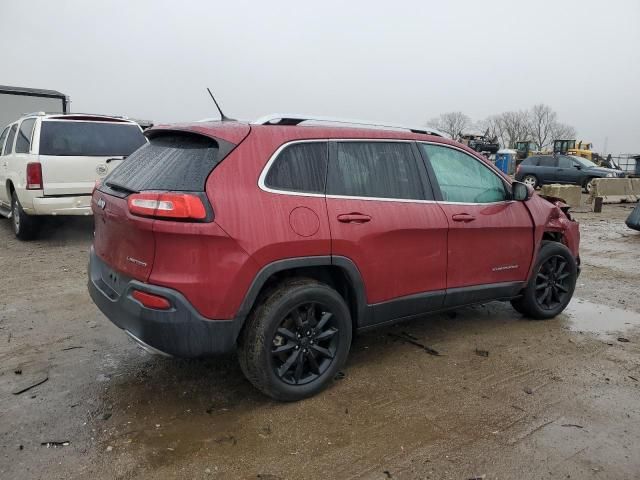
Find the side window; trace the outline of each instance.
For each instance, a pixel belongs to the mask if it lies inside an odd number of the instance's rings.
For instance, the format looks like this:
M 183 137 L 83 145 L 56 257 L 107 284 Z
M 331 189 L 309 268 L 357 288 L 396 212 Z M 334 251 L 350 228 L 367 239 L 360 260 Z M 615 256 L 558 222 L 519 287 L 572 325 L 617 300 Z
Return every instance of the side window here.
M 17 128 L 17 124 L 13 124 L 15 125 L 12 125 L 7 137 L 7 140 L 3 151 L 3 155 L 7 155 L 11 153 L 12 151 L 13 143 L 15 136 Z
M 558 167 L 567 169 L 572 168 L 574 163 L 572 159 L 569 157 L 564 156 L 560 156 L 559 158 L 558 156 Z
M 489 203 L 503 201 L 509 198 L 503 180 L 480 161 L 461 151 L 442 146 L 420 143 L 420 147 L 426 154 L 436 176 L 444 201 L 467 203 Z
M 10 127 L 6 127 L 0 136 L 0 155 L 2 155 L 3 146 L 6 138 L 8 134 Z
M 27 119 L 22 122 L 19 129 L 16 141 L 15 149 L 15 153 L 28 153 L 30 149 L 33 127 L 36 119 Z
M 547 157 L 540 157 L 539 164 L 537 164 L 541 167 L 555 167 L 556 165 L 556 161 L 554 157 L 550 156 L 545 156 Z
M 404 142 L 358 142 L 339 142 L 337 148 L 337 157 L 330 164 L 327 180 L 327 194 L 358 197 L 370 197 L 395 199 L 421 200 L 426 199 L 419 168 L 410 143 Z
M 291 145 L 282 150 L 269 169 L 264 182 L 267 187 L 280 190 L 310 193 L 324 193 L 328 153 L 327 142 L 306 142 Z

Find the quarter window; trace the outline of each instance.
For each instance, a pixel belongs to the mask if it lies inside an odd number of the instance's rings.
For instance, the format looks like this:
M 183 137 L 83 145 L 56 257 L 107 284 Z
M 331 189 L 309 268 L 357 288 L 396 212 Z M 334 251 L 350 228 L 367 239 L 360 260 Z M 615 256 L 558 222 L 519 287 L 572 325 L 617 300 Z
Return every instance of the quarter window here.
M 0 155 L 2 155 L 3 146 L 6 138 L 8 134 L 10 127 L 6 127 L 0 136 Z
M 11 153 L 16 132 L 17 128 L 17 124 L 13 124 L 8 134 L 6 143 L 5 147 L 3 151 L 3 155 L 7 155 Z
M 327 194 L 360 197 L 375 197 L 379 198 L 425 200 L 425 194 L 422 183 L 420 171 L 410 143 L 404 142 L 342 142 L 338 144 L 336 159 L 330 165 L 327 181 Z
M 28 153 L 30 149 L 33 127 L 36 119 L 27 119 L 22 122 L 17 136 L 15 148 L 15 153 Z
M 458 150 L 441 146 L 420 143 L 420 147 L 426 154 L 436 176 L 444 201 L 466 203 L 489 203 L 503 201 L 508 198 L 504 183 L 501 178 L 478 160 Z
M 289 145 L 282 150 L 271 166 L 265 178 L 265 186 L 274 189 L 310 193 L 318 193 L 323 194 L 325 190 L 325 182 L 327 166 L 328 150 L 326 142 L 306 142 Z

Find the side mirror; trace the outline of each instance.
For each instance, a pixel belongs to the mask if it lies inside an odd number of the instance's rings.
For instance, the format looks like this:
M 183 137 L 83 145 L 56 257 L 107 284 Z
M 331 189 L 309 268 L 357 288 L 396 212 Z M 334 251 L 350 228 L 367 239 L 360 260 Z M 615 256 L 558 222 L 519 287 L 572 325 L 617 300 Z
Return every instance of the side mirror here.
M 582 166 L 580 165 L 574 164 L 574 167 L 579 170 L 583 169 L 582 168 Z
M 512 198 L 517 201 L 526 201 L 531 197 L 531 193 L 528 187 L 523 183 L 516 181 L 512 183 Z

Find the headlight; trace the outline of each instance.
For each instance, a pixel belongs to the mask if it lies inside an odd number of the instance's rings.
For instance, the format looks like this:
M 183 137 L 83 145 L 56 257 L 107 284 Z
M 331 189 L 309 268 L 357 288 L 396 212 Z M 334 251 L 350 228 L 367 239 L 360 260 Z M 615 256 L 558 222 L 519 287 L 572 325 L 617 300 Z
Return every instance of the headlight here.
M 606 176 L 607 178 L 615 176 L 611 173 L 607 173 Z

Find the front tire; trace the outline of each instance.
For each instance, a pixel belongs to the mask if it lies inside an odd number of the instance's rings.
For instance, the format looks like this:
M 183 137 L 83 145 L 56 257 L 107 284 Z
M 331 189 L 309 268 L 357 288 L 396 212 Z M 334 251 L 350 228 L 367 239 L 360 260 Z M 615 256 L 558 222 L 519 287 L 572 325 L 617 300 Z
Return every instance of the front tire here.
M 590 194 L 592 190 L 593 186 L 593 182 L 594 178 L 593 177 L 591 178 L 586 178 L 588 179 L 584 182 L 583 187 L 585 193 Z
M 26 241 L 34 239 L 38 232 L 40 223 L 38 218 L 27 215 L 22 208 L 15 192 L 12 192 L 12 203 L 11 218 L 15 236 L 20 240 Z
M 327 285 L 310 279 L 295 279 L 283 283 L 268 293 L 250 315 L 239 340 L 238 355 L 241 368 L 248 380 L 263 393 L 277 400 L 286 401 L 295 401 L 315 395 L 327 387 L 346 360 L 351 345 L 352 327 L 349 310 L 343 298 L 333 289 Z
M 523 178 L 522 182 L 527 185 L 530 186 L 535 189 L 539 186 L 539 182 L 536 176 L 534 175 L 528 174 L 523 177 Z
M 514 308 L 524 315 L 533 319 L 547 319 L 555 317 L 563 311 L 571 300 L 577 280 L 577 266 L 576 261 L 569 249 L 561 243 L 549 241 L 545 241 L 542 245 L 531 277 L 521 297 L 512 301 Z

